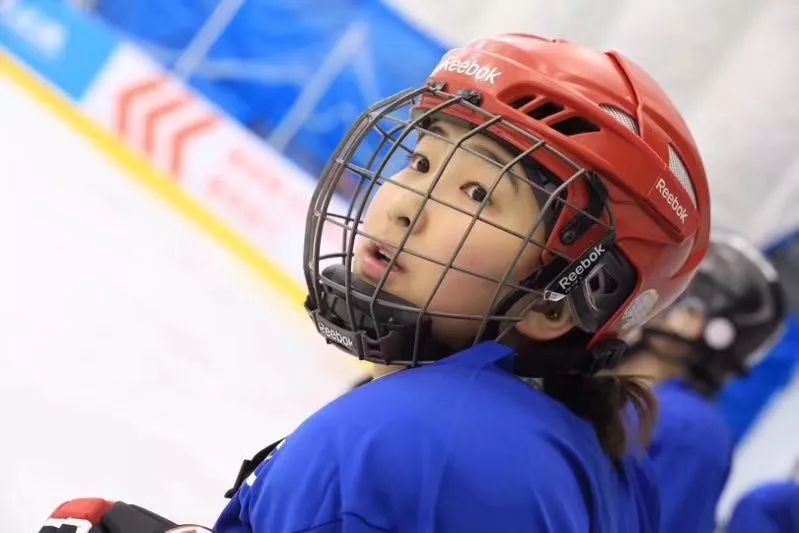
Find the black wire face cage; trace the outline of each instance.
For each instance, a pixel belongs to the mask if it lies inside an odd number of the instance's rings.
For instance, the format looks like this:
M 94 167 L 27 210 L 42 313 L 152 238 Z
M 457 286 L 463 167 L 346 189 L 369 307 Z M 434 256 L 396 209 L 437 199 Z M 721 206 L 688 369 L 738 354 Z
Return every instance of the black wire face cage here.
M 318 184 L 308 212 L 305 241 L 304 269 L 309 292 L 306 306 L 321 335 L 345 351 L 372 362 L 411 365 L 433 362 L 469 345 L 453 346 L 436 340 L 435 323 L 437 319 L 473 321 L 475 333 L 470 343 L 504 339 L 528 310 L 558 308 L 567 302 L 579 328 L 592 332 L 618 308 L 622 291 L 629 295 L 633 287 L 603 274 L 612 271 L 618 256 L 615 252 L 614 221 L 601 178 L 576 164 L 545 141 L 500 117 L 480 108 L 475 93 L 451 94 L 430 86 L 404 92 L 377 103 L 358 119 L 331 159 Z M 494 276 L 463 267 L 456 261 L 473 229 L 479 222 L 518 238 L 518 247 L 509 256 L 503 275 Z M 497 173 L 487 181 L 484 198 L 474 198 L 474 207 L 468 210 L 436 193 L 451 161 L 461 151 L 492 164 Z M 530 186 L 541 212 L 525 232 L 505 227 L 483 215 L 492 194 L 505 175 L 516 180 L 520 187 Z M 469 275 L 496 285 L 490 302 L 480 314 L 436 310 L 433 299 L 450 271 Z M 364 222 L 373 199 L 386 187 L 396 187 L 404 194 L 413 194 L 419 205 L 404 221 L 404 235 L 388 237 L 370 232 Z M 468 217 L 468 224 L 453 250 L 425 250 L 415 247 L 414 229 L 425 209 L 450 209 Z M 438 266 L 434 288 L 424 301 L 409 302 L 386 290 L 389 272 L 396 267 L 400 256 L 426 261 Z M 445 142 L 447 147 L 435 172 L 429 172 L 421 188 L 409 185 L 395 177 L 406 168 L 422 135 Z M 357 277 L 356 249 L 365 242 L 384 251 L 385 272 L 379 280 L 366 281 Z M 498 143 L 516 156 L 505 162 L 495 161 L 468 141 L 482 135 Z M 548 259 L 522 279 L 514 278 L 515 266 L 531 245 Z M 545 153 L 569 167 L 571 175 L 562 180 L 537 161 Z M 557 229 L 561 245 L 558 249 L 535 237 L 543 230 L 549 235 L 560 216 L 566 214 L 571 221 Z M 457 138 L 442 134 L 440 128 L 429 128 L 434 119 L 460 124 Z M 524 149 L 502 142 L 495 133 L 503 130 L 526 140 Z M 571 203 L 572 191 L 580 186 L 586 195 L 585 208 Z M 576 242 L 574 255 L 563 251 Z M 478 119 L 460 120 L 453 117 L 467 115 Z M 524 168 L 524 176 L 510 170 Z M 427 108 L 419 106 L 424 96 Z

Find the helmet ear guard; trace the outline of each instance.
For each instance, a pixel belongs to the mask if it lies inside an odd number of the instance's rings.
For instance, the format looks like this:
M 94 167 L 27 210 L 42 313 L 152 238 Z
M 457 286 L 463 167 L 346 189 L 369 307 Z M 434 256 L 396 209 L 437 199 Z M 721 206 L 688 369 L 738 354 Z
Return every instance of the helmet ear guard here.
M 593 374 L 602 369 L 614 366 L 627 352 L 628 346 L 623 340 L 609 339 L 592 344 L 593 333 L 615 313 L 633 291 L 635 284 L 635 274 L 632 266 L 612 243 L 612 239 L 608 239 L 600 245 L 606 248 L 579 282 L 573 283 L 565 295 L 552 289 L 562 287 L 557 283 L 573 273 L 573 265 L 568 265 L 565 271 L 558 273 L 543 292 L 543 298 L 568 306 L 575 326 L 572 331 L 557 339 L 545 342 L 531 341 L 511 326 L 497 335 L 497 339 L 514 347 L 521 356 L 517 368 L 520 374 L 531 377 L 542 377 L 553 374 Z M 520 290 L 508 296 L 495 313 L 501 314 L 517 303 L 524 295 Z M 491 338 L 496 330 L 486 332 L 486 338 Z M 536 306 L 530 305 L 527 310 L 531 310 Z
M 597 262 L 577 288 L 570 293 L 568 301 L 577 326 L 586 331 L 596 331 L 615 314 L 620 307 L 630 296 L 634 290 L 636 277 L 633 267 L 615 245 L 608 245 L 608 249 Z
M 561 226 L 556 235 L 549 235 L 550 244 L 556 239 L 569 247 L 599 227 L 598 220 L 606 213 L 610 222 L 606 234 L 600 237 L 579 257 L 569 263 L 561 257 L 554 257 L 546 268 L 539 273 L 539 285 L 542 279 L 546 284 L 543 290 L 545 298 L 557 301 L 566 297 L 576 327 L 587 332 L 595 332 L 614 315 L 634 291 L 637 278 L 636 270 L 616 245 L 615 219 L 609 204 L 607 191 L 598 175 L 592 172 L 586 181 L 590 193 L 586 213 L 579 213 Z

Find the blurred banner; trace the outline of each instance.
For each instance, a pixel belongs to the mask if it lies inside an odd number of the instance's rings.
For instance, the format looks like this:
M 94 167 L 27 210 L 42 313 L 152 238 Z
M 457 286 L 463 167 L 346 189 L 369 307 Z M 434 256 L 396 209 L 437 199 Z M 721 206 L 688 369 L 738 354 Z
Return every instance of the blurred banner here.
M 198 0 L 190 2 L 167 2 L 152 0 L 99 0 L 95 6 L 96 13 L 111 24 L 134 38 L 177 77 L 186 81 L 311 174 L 318 175 L 330 155 L 356 117 L 367 107 L 378 100 L 424 81 L 444 52 L 443 44 L 418 30 L 378 0 L 353 0 L 330 2 L 307 0 L 288 2 L 277 0 Z
M 25 0 L 6 4 L 0 11 L 0 48 L 6 50 L 70 98 L 81 110 L 145 159 L 156 171 L 149 183 L 163 195 L 187 194 L 183 210 L 200 223 L 228 248 L 276 283 L 297 302 L 303 298 L 301 262 L 305 217 L 314 184 L 308 175 L 169 73 L 135 46 L 121 39 L 114 31 L 58 0 Z
M 54 0 L 29 0 L 23 1 L 0 2 L 0 44 L 48 81 L 74 100 L 81 100 L 106 63 L 117 45 L 118 39 L 114 33 L 91 21 L 62 2 Z

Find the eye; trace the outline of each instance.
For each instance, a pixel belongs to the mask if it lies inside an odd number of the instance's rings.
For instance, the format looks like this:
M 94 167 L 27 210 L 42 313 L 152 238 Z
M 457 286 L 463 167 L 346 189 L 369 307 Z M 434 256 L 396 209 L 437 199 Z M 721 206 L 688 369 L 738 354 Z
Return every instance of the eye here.
M 428 158 L 423 155 L 418 153 L 414 153 L 410 158 L 409 163 L 409 167 L 413 170 L 422 173 L 427 173 L 430 169 L 430 162 Z
M 470 198 L 472 200 L 478 203 L 482 203 L 488 195 L 488 191 L 483 185 L 475 183 L 468 183 L 461 188 Z M 486 205 L 491 205 L 490 198 L 486 203 Z

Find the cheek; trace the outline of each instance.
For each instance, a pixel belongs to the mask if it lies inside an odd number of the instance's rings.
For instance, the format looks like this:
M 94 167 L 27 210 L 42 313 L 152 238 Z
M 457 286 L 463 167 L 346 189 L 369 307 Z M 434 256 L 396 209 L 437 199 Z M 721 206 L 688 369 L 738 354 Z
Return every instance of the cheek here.
M 392 195 L 390 190 L 385 187 L 381 187 L 374 195 L 366 209 L 363 218 L 362 229 L 368 232 L 373 231 L 378 226 L 377 221 L 385 217 L 389 206 L 392 201 Z
M 434 307 L 439 310 L 481 315 L 489 308 L 497 287 L 497 281 L 503 277 L 508 267 L 519 252 L 521 241 L 517 238 L 490 226 L 483 224 L 475 227 L 461 249 L 454 264 L 461 270 L 478 273 L 479 276 L 456 270 L 449 270 L 433 301 Z M 539 249 L 532 245 L 527 245 L 519 258 L 514 269 L 509 273 L 508 281 L 517 282 L 531 274 L 538 265 Z M 460 235 L 454 231 L 446 235 L 442 235 L 442 245 L 452 251 L 459 241 Z M 503 288 L 497 297 L 498 302 L 511 289 Z
M 529 276 L 539 264 L 540 248 L 529 244 L 522 248 L 522 241 L 515 236 L 486 224 L 478 223 L 464 244 L 455 262 L 456 266 L 465 270 L 472 271 L 495 280 L 501 280 L 509 266 L 513 264 L 508 280 L 517 281 Z
M 449 270 L 431 303 L 431 308 L 438 311 L 460 313 L 480 317 L 490 310 L 492 303 L 496 305 L 511 289 L 505 287 L 496 295 L 497 282 L 454 270 Z M 520 239 L 494 229 L 481 231 L 475 227 L 475 233 L 467 239 L 454 264 L 460 268 L 480 274 L 496 280 L 502 278 L 508 266 L 519 251 Z M 460 347 L 473 341 L 480 324 L 480 320 L 470 319 L 449 319 L 435 318 L 434 329 L 439 339 L 454 347 Z M 509 279 L 517 282 L 533 272 L 538 263 L 539 252 L 537 247 L 527 245 Z
M 497 284 L 466 273 L 455 271 L 449 271 L 443 281 L 432 302 L 432 308 L 441 311 L 474 315 L 483 315 L 492 299 Z
M 431 309 L 438 311 L 456 313 L 472 316 L 477 318 L 461 319 L 434 317 L 433 322 L 433 328 L 438 339 L 451 347 L 459 349 L 473 341 L 481 323 L 480 319 L 486 311 L 494 295 L 496 284 L 461 272 L 449 271 L 431 303 Z

